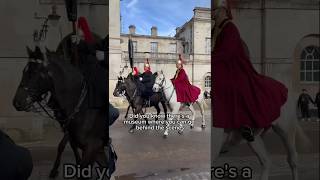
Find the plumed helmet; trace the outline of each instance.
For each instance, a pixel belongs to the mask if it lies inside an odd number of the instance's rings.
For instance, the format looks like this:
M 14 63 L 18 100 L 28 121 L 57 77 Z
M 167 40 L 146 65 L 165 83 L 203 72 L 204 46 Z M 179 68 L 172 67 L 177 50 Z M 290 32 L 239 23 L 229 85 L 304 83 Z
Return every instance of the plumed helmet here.
M 214 4 L 213 7 L 214 9 L 221 8 L 221 7 L 226 9 L 228 18 L 231 19 L 233 18 L 231 10 L 231 5 L 230 0 L 214 0 Z
M 177 64 L 181 64 L 179 65 L 183 66 L 183 60 L 181 56 L 181 54 L 179 54 L 179 58 L 177 62 Z
M 149 60 L 147 59 L 144 64 L 144 70 L 146 71 L 150 71 L 151 69 L 149 62 Z
M 133 70 L 133 75 L 136 76 L 137 76 L 139 72 L 137 67 L 134 67 Z
M 91 32 L 87 21 L 85 17 L 79 17 L 78 20 L 78 28 L 81 29 L 84 34 L 84 38 L 87 43 L 93 43 L 94 41 L 93 37 Z

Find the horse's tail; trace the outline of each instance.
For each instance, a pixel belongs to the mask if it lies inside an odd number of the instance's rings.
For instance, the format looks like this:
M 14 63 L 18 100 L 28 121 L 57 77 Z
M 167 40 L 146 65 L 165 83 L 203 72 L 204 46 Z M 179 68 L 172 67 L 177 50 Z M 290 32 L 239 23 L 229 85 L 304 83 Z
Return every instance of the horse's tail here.
M 310 140 L 305 133 L 301 127 L 297 120 L 295 120 L 295 125 L 296 123 L 295 129 L 295 133 L 292 133 L 292 136 L 294 137 L 290 137 L 290 139 L 292 138 L 293 142 L 296 138 L 296 147 L 298 152 L 310 152 L 312 147 L 311 141 Z

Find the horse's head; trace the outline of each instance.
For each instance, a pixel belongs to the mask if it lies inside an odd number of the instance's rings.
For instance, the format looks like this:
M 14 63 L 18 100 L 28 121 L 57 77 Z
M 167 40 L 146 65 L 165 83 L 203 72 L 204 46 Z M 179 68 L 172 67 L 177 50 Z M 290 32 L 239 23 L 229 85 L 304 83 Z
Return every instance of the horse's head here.
M 42 101 L 45 97 L 44 96 L 53 88 L 51 79 L 47 69 L 47 63 L 44 57 L 44 55 L 41 51 L 39 47 L 36 47 L 34 52 L 27 46 L 28 57 L 28 61 L 23 71 L 22 78 L 15 95 L 13 102 L 14 107 L 19 111 L 30 111 L 34 103 Z
M 165 77 L 163 72 L 162 70 L 156 73 L 155 74 L 155 82 L 153 86 L 153 90 L 154 92 L 158 92 L 164 87 L 165 83 Z
M 118 79 L 116 86 L 114 90 L 113 94 L 115 97 L 119 97 L 123 95 L 124 94 L 126 89 L 124 81 L 125 78 L 121 76 L 119 76 Z

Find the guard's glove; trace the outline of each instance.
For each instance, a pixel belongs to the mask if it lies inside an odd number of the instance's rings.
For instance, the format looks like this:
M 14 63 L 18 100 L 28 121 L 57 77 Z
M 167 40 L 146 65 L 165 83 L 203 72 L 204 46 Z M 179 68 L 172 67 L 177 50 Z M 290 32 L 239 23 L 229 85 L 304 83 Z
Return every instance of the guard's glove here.
M 139 77 L 139 80 L 142 81 L 144 79 L 141 77 Z
M 79 44 L 80 41 L 80 37 L 77 35 L 71 35 L 71 42 L 74 44 Z

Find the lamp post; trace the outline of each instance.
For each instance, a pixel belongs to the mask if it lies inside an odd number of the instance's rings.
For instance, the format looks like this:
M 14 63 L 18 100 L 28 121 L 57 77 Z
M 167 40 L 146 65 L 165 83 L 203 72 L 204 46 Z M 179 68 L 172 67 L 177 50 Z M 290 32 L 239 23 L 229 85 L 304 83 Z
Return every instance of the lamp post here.
M 49 21 L 51 26 L 55 26 L 57 25 L 59 20 L 61 16 L 56 13 L 56 10 L 57 8 L 54 4 L 52 7 L 52 12 L 47 17 L 41 16 L 39 16 L 36 12 L 34 15 L 34 19 L 39 19 L 43 20 L 43 22 L 40 30 L 35 30 L 33 34 L 33 40 L 36 42 L 43 41 L 47 38 L 46 37 L 48 31 L 48 27 L 49 27 L 48 23 Z

